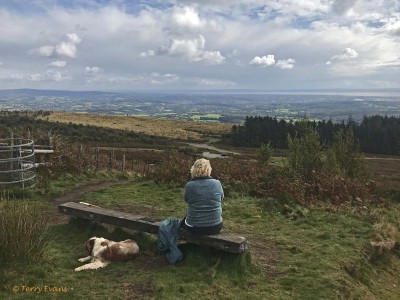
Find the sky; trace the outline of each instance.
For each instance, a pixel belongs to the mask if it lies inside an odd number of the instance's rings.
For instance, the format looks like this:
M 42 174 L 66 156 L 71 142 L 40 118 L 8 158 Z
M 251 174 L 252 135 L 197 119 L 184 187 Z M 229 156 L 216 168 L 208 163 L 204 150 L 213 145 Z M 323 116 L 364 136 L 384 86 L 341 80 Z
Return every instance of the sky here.
M 0 0 L 0 89 L 24 88 L 78 90 L 233 90 L 249 89 L 260 90 L 328 89 L 367 89 L 400 88 L 400 0 L 201 0 L 114 0 L 18 0 L 12 1 Z

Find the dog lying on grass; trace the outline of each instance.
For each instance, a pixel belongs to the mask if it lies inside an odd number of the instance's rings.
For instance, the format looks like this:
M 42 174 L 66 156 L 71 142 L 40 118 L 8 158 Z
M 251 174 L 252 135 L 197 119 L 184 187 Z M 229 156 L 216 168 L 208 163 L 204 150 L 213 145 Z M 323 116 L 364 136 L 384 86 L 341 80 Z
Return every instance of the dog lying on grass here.
M 100 268 L 107 266 L 110 262 L 121 261 L 127 261 L 133 259 L 139 252 L 139 248 L 136 242 L 132 240 L 128 239 L 124 241 L 118 242 L 111 241 L 103 238 L 92 237 L 85 242 L 85 247 L 88 252 L 89 256 L 79 259 L 80 262 L 84 262 L 91 261 L 90 263 L 86 264 L 75 269 L 75 271 L 79 271 L 92 269 L 92 270 Z

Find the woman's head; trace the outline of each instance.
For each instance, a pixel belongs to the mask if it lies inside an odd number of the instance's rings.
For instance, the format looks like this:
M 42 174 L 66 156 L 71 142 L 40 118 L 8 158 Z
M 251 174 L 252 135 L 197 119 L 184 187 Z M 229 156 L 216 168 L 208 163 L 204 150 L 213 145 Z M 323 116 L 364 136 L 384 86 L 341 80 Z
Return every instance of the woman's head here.
M 196 160 L 190 170 L 192 178 L 204 176 L 210 176 L 212 170 L 211 165 L 209 160 L 202 158 L 197 160 Z

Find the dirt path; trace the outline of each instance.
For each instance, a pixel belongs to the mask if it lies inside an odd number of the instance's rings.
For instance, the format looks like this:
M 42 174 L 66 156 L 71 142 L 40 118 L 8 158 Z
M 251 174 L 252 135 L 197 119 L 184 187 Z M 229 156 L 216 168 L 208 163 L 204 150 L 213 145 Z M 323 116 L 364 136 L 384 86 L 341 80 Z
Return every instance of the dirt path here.
M 240 153 L 222 149 L 206 144 L 192 143 L 187 143 L 188 145 L 193 147 L 202 148 L 215 151 L 221 153 L 229 154 L 240 155 Z
M 113 185 L 118 184 L 118 181 L 109 179 L 105 180 L 94 181 L 78 185 L 73 189 L 59 196 L 49 198 L 49 201 L 54 204 L 54 208 L 55 212 L 52 215 L 50 222 L 50 224 L 63 224 L 68 223 L 69 216 L 58 213 L 58 205 L 63 203 L 70 202 L 80 202 L 85 195 L 90 192 L 93 192 L 101 190 Z

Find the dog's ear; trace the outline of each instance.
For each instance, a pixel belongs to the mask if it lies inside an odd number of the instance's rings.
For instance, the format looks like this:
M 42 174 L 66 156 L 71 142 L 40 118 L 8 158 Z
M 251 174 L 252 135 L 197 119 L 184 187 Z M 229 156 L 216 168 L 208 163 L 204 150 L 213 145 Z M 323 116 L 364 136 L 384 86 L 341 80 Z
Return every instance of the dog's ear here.
M 89 254 L 93 254 L 92 253 L 94 246 L 96 238 L 97 237 L 94 237 L 90 238 L 90 239 L 86 241 L 85 246 L 85 247 Z
M 110 242 L 107 240 L 106 240 L 102 242 L 101 243 L 100 245 L 104 247 L 104 246 L 108 246 Z

